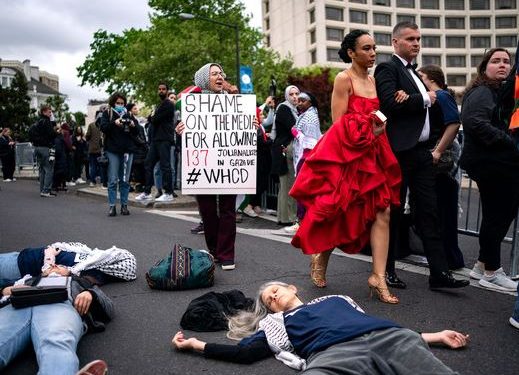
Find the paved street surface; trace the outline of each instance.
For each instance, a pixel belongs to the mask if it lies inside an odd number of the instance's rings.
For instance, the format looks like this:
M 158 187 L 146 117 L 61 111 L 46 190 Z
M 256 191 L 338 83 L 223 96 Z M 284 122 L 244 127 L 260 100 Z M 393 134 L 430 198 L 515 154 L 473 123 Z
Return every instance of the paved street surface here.
M 105 285 L 103 289 L 114 300 L 117 314 L 104 333 L 85 336 L 79 345 L 78 351 L 81 364 L 100 358 L 108 362 L 110 375 L 171 374 L 223 374 L 274 375 L 296 373 L 272 358 L 247 366 L 202 359 L 201 355 L 180 353 L 171 348 L 170 339 L 179 328 L 180 318 L 191 300 L 209 291 L 220 292 L 238 288 L 251 298 L 260 284 L 274 279 L 296 284 L 303 299 L 308 300 L 326 294 L 349 294 L 369 313 L 394 320 L 404 326 L 420 331 L 432 331 L 450 328 L 469 333 L 472 340 L 466 349 L 456 351 L 433 347 L 435 354 L 460 374 L 481 375 L 493 374 L 514 375 L 519 374 L 519 332 L 508 324 L 515 296 L 497 293 L 470 286 L 464 290 L 440 293 L 428 291 L 426 275 L 413 272 L 422 270 L 407 266 L 398 274 L 410 285 L 406 291 L 396 291 L 402 303 L 394 307 L 368 298 L 367 280 L 371 264 L 361 256 L 354 258 L 335 255 L 331 258 L 328 275 L 329 285 L 324 291 L 313 287 L 308 278 L 308 259 L 289 244 L 290 238 L 281 234 L 274 221 L 246 218 L 240 223 L 236 243 L 236 271 L 217 270 L 213 288 L 177 292 L 153 291 L 147 287 L 144 275 L 151 265 L 166 255 L 175 242 L 195 248 L 205 248 L 204 236 L 190 234 L 189 229 L 198 221 L 196 208 L 172 206 L 162 210 L 132 207 L 130 217 L 106 217 L 107 205 L 105 200 L 86 195 L 79 196 L 72 190 L 55 198 L 40 198 L 36 180 L 19 180 L 15 183 L 0 183 L 0 253 L 60 241 L 81 241 L 93 247 L 107 248 L 113 245 L 128 249 L 135 254 L 138 262 L 138 278 L 135 282 Z M 37 368 L 33 350 L 28 350 L 2 373 L 6 375 L 22 375 L 35 374 Z M 472 265 L 477 253 L 477 239 L 462 237 L 460 244 L 466 256 L 467 265 Z M 226 343 L 225 332 L 195 334 L 199 339 Z M 507 246 L 502 258 L 510 257 Z

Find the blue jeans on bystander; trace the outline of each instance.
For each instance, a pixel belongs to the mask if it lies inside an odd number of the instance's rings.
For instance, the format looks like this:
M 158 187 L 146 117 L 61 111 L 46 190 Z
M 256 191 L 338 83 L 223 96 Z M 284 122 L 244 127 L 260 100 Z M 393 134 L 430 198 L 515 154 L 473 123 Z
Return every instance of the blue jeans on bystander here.
M 133 154 L 129 153 L 122 154 L 118 154 L 107 151 L 106 154 L 109 161 L 108 166 L 108 201 L 110 206 L 115 206 L 117 199 L 117 184 L 119 187 L 120 201 L 121 205 L 128 205 L 128 196 L 130 187 L 129 182 L 131 167 L 133 159 Z

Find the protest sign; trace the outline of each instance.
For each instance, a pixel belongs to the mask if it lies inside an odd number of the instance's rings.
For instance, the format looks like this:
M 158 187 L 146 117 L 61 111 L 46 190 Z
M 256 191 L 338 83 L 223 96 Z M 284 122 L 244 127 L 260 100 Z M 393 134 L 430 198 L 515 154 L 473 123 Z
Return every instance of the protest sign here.
M 256 176 L 257 130 L 253 123 L 256 118 L 256 96 L 238 94 L 234 95 L 222 94 L 188 94 L 182 97 L 182 120 L 185 125 L 185 130 L 182 135 L 182 194 L 255 194 L 256 188 Z

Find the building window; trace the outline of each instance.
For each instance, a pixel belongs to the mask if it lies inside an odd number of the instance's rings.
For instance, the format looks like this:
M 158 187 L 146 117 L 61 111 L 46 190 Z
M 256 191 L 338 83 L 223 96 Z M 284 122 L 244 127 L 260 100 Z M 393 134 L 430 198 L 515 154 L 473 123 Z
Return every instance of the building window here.
M 439 9 L 439 0 L 421 0 L 420 3 L 422 9 Z
M 265 9 L 265 13 L 268 13 L 269 11 L 269 0 L 265 1 L 264 0 Z
M 389 14 L 377 13 L 373 13 L 373 22 L 375 25 L 390 26 L 391 26 L 391 15 Z
M 471 55 L 471 67 L 478 67 L 481 62 L 483 58 L 483 55 Z
M 341 8 L 332 7 L 326 6 L 325 9 L 326 20 L 342 21 L 344 20 L 343 11 L 343 9 Z
M 316 54 L 316 50 L 312 50 L 310 53 L 311 55 L 311 64 L 316 64 L 317 62 Z
M 470 28 L 473 29 L 490 29 L 490 18 L 488 17 L 471 17 L 470 20 Z
M 491 44 L 491 38 L 488 36 L 471 36 L 471 48 L 490 48 Z
M 391 46 L 392 35 L 388 33 L 379 33 L 375 32 L 374 35 L 374 39 L 376 44 L 378 45 L 387 46 Z
M 404 22 L 410 22 L 415 23 L 415 16 L 411 15 L 407 15 L 399 14 L 397 16 L 397 23 Z
M 349 11 L 350 22 L 357 23 L 367 24 L 367 13 L 363 11 L 352 10 Z
M 414 8 L 415 6 L 415 1 L 413 0 L 398 0 L 396 1 L 396 5 L 397 7 L 410 8 Z
M 446 10 L 463 10 L 465 9 L 464 4 L 464 0 L 446 0 L 444 4 Z
M 311 30 L 309 34 L 310 34 L 310 44 L 314 44 L 316 41 L 316 39 L 315 30 Z
M 351 3 L 355 3 L 366 4 L 367 2 L 367 0 L 352 0 L 348 1 Z
M 516 0 L 496 0 L 495 5 L 495 9 L 516 9 Z
M 270 28 L 270 19 L 268 16 L 265 20 L 266 30 L 269 30 Z
M 441 56 L 439 55 L 422 55 L 422 65 L 437 65 L 441 66 Z
M 495 22 L 495 27 L 499 29 L 508 28 L 516 28 L 517 24 L 517 18 L 516 16 L 513 16 L 509 17 L 496 17 Z
M 422 16 L 421 18 L 421 26 L 422 28 L 426 28 L 439 29 L 440 27 L 440 17 Z
M 486 10 L 490 9 L 489 6 L 489 0 L 470 0 L 470 9 L 473 10 Z
M 422 36 L 422 46 L 428 48 L 440 48 L 440 36 Z
M 447 36 L 446 39 L 446 47 L 449 48 L 465 48 L 465 36 Z
M 465 29 L 465 18 L 459 17 L 446 17 L 445 20 L 445 27 L 448 29 Z
M 312 24 L 315 22 L 315 13 L 314 9 L 313 9 L 309 11 L 309 23 Z
M 333 62 L 342 62 L 338 54 L 339 49 L 335 48 L 327 48 L 327 60 Z
M 390 6 L 391 4 L 390 5 L 390 0 L 373 0 L 373 5 L 386 6 Z
M 6 88 L 10 86 L 8 86 L 8 81 L 7 77 L 3 76 L 1 80 L 1 84 L 2 88 Z
M 267 35 L 266 38 L 266 46 L 269 47 L 271 46 L 270 35 Z
M 466 75 L 454 74 L 448 74 L 447 77 L 447 84 L 450 86 L 466 86 Z
M 342 41 L 344 36 L 344 29 L 334 28 L 327 27 L 326 30 L 326 39 L 330 41 Z
M 376 64 L 379 64 L 385 62 L 390 61 L 392 57 L 392 54 L 384 53 L 377 53 L 376 58 Z
M 501 48 L 508 47 L 515 47 L 517 44 L 517 36 L 515 35 L 502 35 L 500 36 L 496 36 L 496 46 Z
M 466 67 L 466 57 L 462 55 L 447 55 L 446 58 L 446 63 L 447 67 Z

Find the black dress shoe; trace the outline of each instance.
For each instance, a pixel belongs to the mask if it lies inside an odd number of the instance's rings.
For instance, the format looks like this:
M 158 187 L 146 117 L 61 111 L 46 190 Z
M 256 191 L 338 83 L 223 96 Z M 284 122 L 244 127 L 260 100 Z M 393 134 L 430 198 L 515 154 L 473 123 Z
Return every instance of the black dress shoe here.
M 116 208 L 115 206 L 110 206 L 108 216 L 113 217 L 117 215 Z
M 122 205 L 120 211 L 121 215 L 125 216 L 130 215 L 130 213 L 128 209 L 127 205 Z
M 442 272 L 437 275 L 433 275 L 429 277 L 429 285 L 431 290 L 438 289 L 449 288 L 451 289 L 456 288 L 460 288 L 468 286 L 470 284 L 469 280 L 459 280 L 454 278 L 450 272 Z
M 405 282 L 400 279 L 399 278 L 396 273 L 392 272 L 387 272 L 386 275 L 386 283 L 388 287 L 396 288 L 401 289 L 406 289 L 407 286 Z

